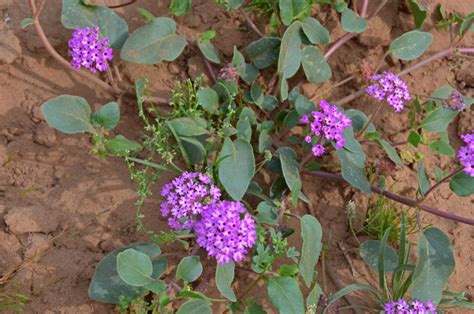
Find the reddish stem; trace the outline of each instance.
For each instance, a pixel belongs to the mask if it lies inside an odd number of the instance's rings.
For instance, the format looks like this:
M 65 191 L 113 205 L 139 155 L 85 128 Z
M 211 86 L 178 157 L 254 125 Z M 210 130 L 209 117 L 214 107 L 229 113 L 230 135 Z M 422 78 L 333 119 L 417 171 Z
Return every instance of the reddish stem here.
M 400 203 L 411 207 L 415 207 L 435 215 L 441 217 L 458 222 L 470 225 L 474 225 L 474 219 L 472 219 L 434 208 L 421 203 L 417 201 L 382 189 L 376 186 L 371 186 L 371 191 L 384 196 L 395 201 Z M 303 171 L 303 173 L 309 174 L 315 176 L 328 179 L 334 181 L 342 182 L 347 183 L 341 175 L 331 173 L 323 171 Z
M 122 4 L 116 5 L 111 5 L 107 7 L 113 9 L 127 6 L 132 4 L 136 2 L 138 0 L 132 0 L 130 1 Z

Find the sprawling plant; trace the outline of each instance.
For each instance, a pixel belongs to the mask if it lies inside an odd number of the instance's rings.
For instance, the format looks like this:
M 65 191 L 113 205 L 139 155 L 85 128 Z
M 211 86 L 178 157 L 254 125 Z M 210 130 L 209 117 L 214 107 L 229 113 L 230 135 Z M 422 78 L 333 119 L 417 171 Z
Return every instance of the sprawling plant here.
M 402 77 L 413 70 L 446 56 L 461 59 L 474 52 L 474 48 L 461 46 L 462 38 L 470 31 L 474 14 L 449 21 L 452 41 L 450 46 L 400 70 L 380 67 L 387 56 L 406 61 L 419 59 L 431 44 L 432 34 L 420 30 L 428 11 L 415 0 L 408 0 L 417 27 L 395 39 L 376 67 L 365 65 L 354 75 L 329 87 L 334 89 L 360 76 L 364 82 L 360 90 L 337 101 L 327 101 L 327 90 L 310 98 L 300 92 L 301 82 L 292 86 L 296 75 L 311 83 L 321 83 L 330 80 L 333 74 L 327 59 L 346 42 L 368 28 L 368 21 L 388 2 L 380 0 L 374 12 L 368 12 L 368 0 L 361 1 L 360 13 L 343 0 L 316 0 L 242 1 L 236 0 L 216 1 L 229 10 L 237 10 L 260 37 L 240 52 L 235 46 L 232 60 L 225 60 L 211 42 L 218 34 L 210 29 L 194 40 L 178 33 L 175 21 L 167 17 L 154 17 L 149 11 L 139 8 L 145 24 L 130 33 L 126 22 L 109 7 L 93 5 L 91 1 L 63 0 L 61 21 L 64 27 L 73 29 L 68 56 L 61 56 L 50 44 L 39 20 L 45 1 L 38 5 L 30 0 L 32 17 L 21 22 L 23 26 L 33 25 L 48 51 L 62 64 L 117 98 L 94 113 L 85 98 L 63 94 L 44 103 L 41 109 L 49 126 L 68 134 L 89 133 L 93 146 L 91 151 L 101 157 L 112 156 L 123 158 L 137 184 L 137 221 L 139 229 L 150 236 L 150 242 L 133 244 L 110 252 L 97 266 L 88 292 L 91 299 L 114 304 L 136 312 L 176 313 L 211 313 L 213 303 L 226 303 L 228 311 L 265 312 L 249 294 L 258 283 L 264 282 L 271 302 L 282 313 L 324 313 L 339 298 L 356 290 L 366 290 L 375 297 L 375 304 L 364 309 L 389 313 L 433 313 L 452 306 L 473 307 L 464 296 L 443 290 L 454 268 L 454 259 L 448 237 L 436 227 L 423 228 L 420 221 L 416 263 L 411 258 L 411 245 L 406 242 L 406 222 L 402 215 L 398 253 L 386 243 L 394 224 L 383 230 L 383 241 L 370 240 L 361 244 L 360 253 L 365 262 L 379 273 L 379 288 L 358 284 L 345 287 L 331 296 L 322 289 L 316 267 L 322 251 L 323 230 L 313 213 L 301 216 L 294 210 L 300 202 L 312 204 L 302 190 L 302 174 L 349 184 L 362 192 L 378 194 L 409 207 L 473 226 L 474 220 L 423 204 L 425 199 L 445 181 L 456 195 L 464 197 L 474 193 L 474 130 L 462 136 L 465 145 L 456 153 L 449 141 L 447 129 L 451 122 L 474 102 L 449 85 L 442 86 L 428 96 L 409 90 Z M 208 69 L 211 83 L 206 87 L 200 79 L 177 84 L 169 100 L 154 96 L 145 77 L 127 87 L 116 64 L 120 61 L 152 65 L 176 60 L 185 49 L 200 53 Z M 378 145 L 386 154 L 389 168 L 393 170 L 416 163 L 418 180 L 417 192 L 412 199 L 386 190 L 383 172 L 367 173 L 366 145 Z M 373 121 L 382 106 L 391 105 L 395 114 L 408 114 L 410 131 L 404 143 L 391 143 Z M 120 103 L 137 102 L 138 115 L 143 119 L 144 133 L 139 143 L 114 132 L 120 118 Z M 311 13 L 314 4 L 329 6 L 340 14 L 341 27 L 348 33 L 333 41 L 329 32 Z M 148 197 L 161 198 L 160 213 L 168 221 L 169 231 L 156 230 L 140 211 Z M 433 154 L 450 156 L 462 165 L 453 170 L 433 168 L 435 183 L 425 165 L 421 148 L 425 144 Z M 343 105 L 364 94 L 374 98 L 379 105 L 370 116 Z M 202 273 L 215 267 L 215 285 L 223 297 L 213 298 L 201 293 Z M 270 18 L 269 36 L 261 32 L 248 16 L 248 8 Z M 171 14 L 181 16 L 192 10 L 192 0 L 171 0 L 169 9 Z M 237 294 L 232 285 L 236 271 L 249 273 L 252 281 Z M 172 242 L 182 243 L 184 253 L 162 253 L 160 246 Z M 293 237 L 295 224 L 300 227 L 301 247 L 288 246 L 288 238 Z M 176 177 L 169 182 L 162 182 L 162 172 L 172 172 Z M 168 267 L 169 257 L 180 258 L 177 267 Z M 153 195 L 151 188 L 156 184 L 162 186 L 160 196 Z M 272 184 L 263 184 L 259 173 L 264 173 Z M 287 135 L 297 126 L 301 127 L 300 135 Z M 327 159 L 333 150 L 337 159 L 328 164 Z M 310 292 L 305 301 L 301 287 Z M 215 64 L 221 68 L 214 74 Z

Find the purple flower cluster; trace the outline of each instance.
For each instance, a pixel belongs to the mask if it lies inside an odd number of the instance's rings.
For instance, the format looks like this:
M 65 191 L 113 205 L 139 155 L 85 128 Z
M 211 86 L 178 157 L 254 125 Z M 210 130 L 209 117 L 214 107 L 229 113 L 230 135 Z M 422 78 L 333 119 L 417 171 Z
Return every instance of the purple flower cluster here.
M 472 129 L 470 134 L 468 133 L 461 136 L 461 138 L 467 145 L 464 146 L 460 148 L 457 154 L 457 157 L 462 165 L 464 166 L 464 171 L 469 175 L 474 178 L 474 129 L 473 131 Z
M 75 69 L 79 69 L 82 67 L 89 69 L 93 74 L 97 70 L 101 72 L 105 71 L 109 68 L 108 61 L 112 60 L 113 56 L 113 50 L 109 46 L 109 39 L 105 38 L 99 41 L 99 29 L 97 26 L 93 26 L 93 28 L 87 27 L 83 29 L 77 29 L 73 31 L 72 36 L 68 43 L 69 47 L 69 54 L 72 58 L 71 64 Z
M 207 251 L 209 255 L 215 257 L 220 264 L 225 264 L 231 261 L 242 261 L 256 240 L 255 222 L 250 214 L 245 213 L 246 209 L 240 202 L 221 201 L 221 190 L 211 183 L 210 177 L 202 173 L 186 172 L 174 179 L 163 187 L 161 193 L 165 200 L 161 205 L 161 212 L 163 216 L 168 217 L 168 225 L 174 230 L 194 229 L 197 237 L 197 243 Z
M 254 244 L 256 240 L 255 222 L 249 213 L 245 213 L 246 209 L 240 202 L 235 202 L 223 201 L 217 204 L 213 210 L 204 211 L 201 216 L 201 220 L 196 224 L 195 229 L 197 237 L 197 242 L 201 247 L 205 248 L 210 256 L 214 256 L 219 264 L 225 264 L 234 261 L 240 261 L 244 259 L 248 251 Z
M 321 111 L 313 111 L 310 116 L 306 115 L 306 114 L 301 117 L 301 123 L 310 125 L 311 134 L 305 137 L 306 142 L 311 143 L 314 135 L 320 139 L 318 141 L 312 148 L 313 155 L 318 157 L 324 154 L 325 150 L 323 144 L 323 140 L 334 141 L 337 149 L 343 148 L 346 142 L 343 133 L 344 129 L 351 126 L 351 120 L 338 109 L 336 105 L 332 105 L 323 100 L 320 103 Z
M 175 230 L 192 229 L 197 221 L 199 216 L 213 204 L 219 201 L 221 194 L 221 190 L 211 183 L 211 179 L 207 175 L 200 173 L 185 172 L 180 176 L 175 178 L 164 186 L 161 192 L 161 196 L 165 197 L 166 201 L 161 204 L 161 212 L 164 217 L 168 217 L 168 225 Z
M 225 66 L 226 67 L 221 68 L 217 76 L 217 78 L 221 80 L 225 80 L 227 82 L 235 81 L 236 80 L 238 76 L 239 68 L 234 67 L 234 66 L 230 63 Z
M 429 299 L 425 304 L 419 300 L 412 300 L 409 304 L 405 299 L 400 299 L 396 302 L 390 301 L 384 305 L 384 313 L 387 314 L 436 314 L 436 307 Z
M 400 112 L 404 107 L 404 103 L 410 100 L 411 96 L 408 90 L 408 88 L 405 82 L 393 73 L 385 71 L 383 74 L 377 74 L 372 76 L 371 80 L 376 81 L 367 87 L 367 94 L 368 94 L 376 99 L 381 101 L 385 101 L 394 108 L 395 112 Z
M 463 97 L 458 91 L 454 90 L 453 90 L 449 96 L 449 98 L 443 101 L 443 106 L 452 108 L 454 110 L 458 111 L 462 111 L 465 107 L 465 105 Z

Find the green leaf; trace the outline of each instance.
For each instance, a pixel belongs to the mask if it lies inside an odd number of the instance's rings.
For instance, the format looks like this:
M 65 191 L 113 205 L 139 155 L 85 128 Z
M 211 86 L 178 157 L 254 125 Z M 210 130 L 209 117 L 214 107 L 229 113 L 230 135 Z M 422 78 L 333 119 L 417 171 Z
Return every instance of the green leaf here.
M 124 44 L 120 55 L 122 59 L 131 62 L 143 64 L 157 64 L 163 61 L 174 61 L 182 52 L 186 44 L 186 40 L 184 36 L 176 35 L 176 24 L 172 19 L 165 17 L 158 17 L 151 22 L 137 29 L 131 34 Z
M 258 146 L 258 152 L 260 153 L 264 153 L 267 149 L 271 148 L 273 142 L 272 138 L 269 134 L 269 131 L 267 130 L 262 130 L 260 133 L 259 137 Z
M 427 16 L 427 12 L 423 5 L 419 4 L 417 0 L 408 0 L 408 2 L 410 9 L 411 10 L 415 20 L 415 25 L 417 29 L 421 28 Z
M 306 299 L 306 306 L 307 308 L 311 306 L 318 306 L 320 301 L 321 296 L 325 295 L 322 289 L 318 283 L 316 283 L 314 287 L 309 294 Z
M 298 124 L 299 120 L 299 116 L 296 110 L 290 110 L 286 115 L 283 121 L 283 126 L 286 128 L 290 129 L 294 127 Z
M 261 106 L 264 100 L 264 95 L 262 90 L 258 83 L 255 81 L 254 81 L 251 86 L 250 94 L 252 98 L 256 105 Z
M 267 313 L 263 308 L 262 306 L 254 302 L 252 302 L 252 304 L 246 307 L 244 313 L 245 314 L 267 314 Z
M 313 46 L 308 46 L 303 49 L 301 62 L 306 76 L 308 80 L 312 83 L 320 83 L 326 81 L 330 79 L 332 75 L 332 71 L 330 66 L 325 59 L 324 56 L 319 49 Z
M 246 119 L 244 118 L 247 117 L 252 125 L 256 125 L 257 123 L 257 119 L 255 113 L 252 109 L 248 107 L 244 107 L 240 113 L 239 117 L 239 121 L 240 120 Z
M 198 279 L 202 273 L 203 267 L 200 261 L 200 256 L 187 256 L 182 259 L 178 265 L 176 271 L 176 279 L 182 279 L 183 281 L 192 282 Z
M 23 29 L 24 29 L 29 26 L 34 24 L 34 20 L 31 18 L 27 18 L 23 19 L 20 23 L 20 24 L 22 28 Z
M 207 59 L 212 62 L 217 64 L 221 63 L 221 62 L 218 50 L 215 47 L 211 42 L 210 40 L 199 40 L 198 39 L 197 44 L 200 50 L 205 57 Z
M 225 5 L 228 10 L 234 10 L 239 8 L 244 2 L 244 0 L 229 0 L 225 2 Z
M 247 116 L 242 120 L 241 118 L 237 124 L 237 136 L 238 138 L 250 143 L 252 135 L 252 130 L 251 125 Z
M 471 27 L 471 31 L 474 29 L 472 25 L 473 25 L 474 17 L 474 12 L 471 12 L 462 22 L 459 28 L 459 33 L 461 36 L 464 35 Z
M 200 39 L 201 41 L 205 41 L 214 39 L 217 35 L 217 32 L 214 30 L 210 30 L 203 32 L 200 37 Z
M 301 22 L 295 22 L 288 27 L 283 36 L 280 48 L 278 63 L 278 72 L 281 73 L 284 79 L 293 77 L 300 67 L 302 56 L 301 44 L 302 44 L 300 33 L 301 26 Z
M 282 75 L 279 80 L 280 90 L 280 95 L 281 101 L 285 101 L 288 97 L 288 83 L 286 80 Z
M 429 149 L 436 153 L 453 157 L 455 156 L 455 152 L 449 143 L 445 141 L 441 140 L 435 140 L 428 145 Z
M 187 136 L 187 137 L 203 135 L 208 133 L 207 127 L 207 123 L 204 119 L 196 117 L 195 118 L 187 117 L 182 118 L 178 118 L 168 121 L 169 125 L 171 125 L 174 130 L 178 135 L 183 136 Z
M 390 159 L 397 165 L 401 168 L 404 168 L 404 165 L 396 149 L 388 142 L 384 140 L 378 140 L 378 139 L 374 141 L 376 142 L 383 147 L 382 148 L 385 150 L 385 151 Z
M 177 314 L 212 314 L 212 310 L 209 304 L 209 301 L 201 299 L 193 299 L 182 304 L 181 306 L 176 313 Z
M 313 102 L 311 102 L 308 98 L 301 94 L 300 94 L 296 97 L 295 104 L 295 109 L 300 116 L 304 115 L 305 114 L 309 114 L 313 111 L 315 106 Z
M 92 114 L 91 118 L 91 122 L 96 125 L 110 131 L 116 127 L 120 119 L 120 110 L 118 104 L 115 102 L 110 102 L 105 105 L 101 107 L 98 111 Z
M 433 132 L 440 132 L 445 131 L 452 120 L 457 116 L 459 112 L 447 107 L 439 107 L 433 111 L 428 114 L 421 122 L 421 127 L 428 131 Z
M 474 177 L 471 176 L 463 171 L 455 175 L 451 180 L 449 184 L 450 189 L 456 194 L 459 196 L 464 197 L 468 196 L 474 193 Z
M 367 240 L 360 245 L 359 253 L 362 258 L 367 265 L 375 271 L 379 270 L 378 269 L 378 262 L 381 242 L 377 240 Z M 384 272 L 393 272 L 397 268 L 398 264 L 398 257 L 396 252 L 393 248 L 389 246 L 385 246 L 384 261 Z
M 62 0 L 61 22 L 65 28 L 72 29 L 90 27 L 97 25 L 99 28 L 99 33 L 101 38 L 109 38 L 111 47 L 121 49 L 128 36 L 128 26 L 125 20 L 118 15 L 111 9 L 105 6 L 90 7 L 83 5 L 81 0 Z
M 301 180 L 299 170 L 299 165 L 296 159 L 297 158 L 296 153 L 292 148 L 286 147 L 280 147 L 277 151 L 281 162 L 281 166 L 284 178 L 287 185 L 290 190 L 295 193 L 299 193 L 301 186 Z
M 166 287 L 166 283 L 162 280 L 154 280 L 144 286 L 147 289 L 152 292 L 156 294 L 159 294 L 164 291 Z
M 137 10 L 138 13 L 143 17 L 147 24 L 148 23 L 154 21 L 155 17 L 152 13 L 145 9 L 140 7 L 138 7 Z
M 344 130 L 344 135 L 346 140 L 346 144 L 344 148 L 338 149 L 336 151 L 338 157 L 341 163 L 341 170 L 343 178 L 350 184 L 362 191 L 371 194 L 371 188 L 365 172 L 365 154 L 359 142 L 354 137 L 354 133 L 352 127 L 349 127 Z
M 237 299 L 231 285 L 234 279 L 235 263 L 231 262 L 226 264 L 217 264 L 215 277 L 216 279 L 216 285 L 219 291 L 229 300 L 236 303 Z
M 129 285 L 122 280 L 117 272 L 117 255 L 122 252 L 128 249 L 134 249 L 146 254 L 150 258 L 156 258 L 161 252 L 159 246 L 153 243 L 135 243 L 125 247 L 119 248 L 114 250 L 105 256 L 96 266 L 95 271 L 88 290 L 89 297 L 94 300 L 114 304 L 119 304 L 121 297 L 124 296 L 131 300 L 143 294 L 146 290 L 142 287 L 134 287 Z
M 197 93 L 196 95 L 198 100 L 204 109 L 205 110 L 210 113 L 213 114 L 217 112 L 219 104 L 219 97 L 217 93 L 214 89 L 205 87 L 206 88 L 201 88 Z
M 246 52 L 248 56 L 254 65 L 259 69 L 263 69 L 268 67 L 275 63 L 278 60 L 280 44 L 281 44 L 281 39 L 276 37 L 265 37 L 253 42 L 246 48 Z
M 233 143 L 229 138 L 225 138 L 223 146 L 220 153 L 219 158 L 230 157 L 223 159 L 219 166 L 219 172 L 218 176 L 227 193 L 236 201 L 240 201 L 245 193 L 255 173 L 255 160 L 252 147 L 249 143 L 241 139 L 237 139 Z
M 342 28 L 348 32 L 355 33 L 361 33 L 367 28 L 368 24 L 367 20 L 362 17 L 358 16 L 354 11 L 348 8 L 346 8 L 342 13 L 341 20 L 341 24 Z
M 257 213 L 256 220 L 261 224 L 267 224 L 278 225 L 278 215 L 274 206 L 273 206 L 267 202 L 260 202 L 256 209 Z
M 277 106 L 278 102 L 278 100 L 275 96 L 271 95 L 264 95 L 264 99 L 262 105 L 261 104 L 262 109 L 268 112 L 272 112 Z
M 152 280 L 151 276 L 153 271 L 152 263 L 148 255 L 134 249 L 127 249 L 117 255 L 117 270 L 118 274 L 123 281 L 130 285 L 139 287 L 149 284 Z
M 280 17 L 284 25 L 286 26 L 290 25 L 293 20 L 304 16 L 310 13 L 311 7 L 308 1 L 304 0 L 279 0 Z
M 429 227 L 424 233 L 420 233 L 417 248 L 417 256 L 418 260 L 413 275 L 413 279 L 411 287 L 411 293 L 412 297 L 425 302 L 429 299 L 436 305 L 440 302 L 443 290 L 450 276 L 455 268 L 455 261 L 449 239 L 440 229 L 433 227 Z
M 310 41 L 311 43 L 316 45 L 318 44 L 325 45 L 330 42 L 330 38 L 329 31 L 321 25 L 319 21 L 313 17 L 309 17 L 301 21 L 301 26 L 304 33 Z
M 389 50 L 396 58 L 403 60 L 412 60 L 417 58 L 421 56 L 427 49 L 430 45 L 432 41 L 432 35 L 429 33 L 416 30 L 413 30 L 402 35 L 394 40 L 391 44 Z
M 95 131 L 90 121 L 91 119 L 91 108 L 85 99 L 81 97 L 68 95 L 62 95 L 45 102 L 41 107 L 42 112 L 49 126 L 67 134 L 72 134 L 85 132 L 94 133 Z
M 365 113 L 359 110 L 354 109 L 350 109 L 345 111 L 345 114 L 351 119 L 352 123 L 353 131 L 357 132 L 361 131 L 368 121 L 368 119 Z
M 422 143 L 423 139 L 421 135 L 417 132 L 412 130 L 413 131 L 410 131 L 408 138 L 408 142 L 414 146 L 414 147 L 418 147 L 419 144 Z
M 184 15 L 192 9 L 192 0 L 171 0 L 170 3 L 169 8 L 169 12 L 172 14 L 176 16 L 182 16 Z
M 117 136 L 111 139 L 107 139 L 105 146 L 109 154 L 120 156 L 127 155 L 131 152 L 141 151 L 142 147 L 138 142 L 132 141 L 121 135 L 117 135 Z
M 268 281 L 267 289 L 270 300 L 274 306 L 278 309 L 280 313 L 289 314 L 300 314 L 305 313 L 304 301 L 298 282 L 294 278 L 290 277 L 286 277 L 272 276 Z
M 423 160 L 420 160 L 419 163 L 417 170 L 418 183 L 419 189 L 418 189 L 421 195 L 424 196 L 431 186 L 429 177 L 425 168 Z
M 303 241 L 302 245 L 301 254 L 301 258 L 299 264 L 300 273 L 307 287 L 311 287 L 315 271 L 315 267 L 318 261 L 322 246 L 322 229 L 321 225 L 318 220 L 314 217 L 310 215 L 305 215 L 300 219 L 301 231 L 301 237 Z

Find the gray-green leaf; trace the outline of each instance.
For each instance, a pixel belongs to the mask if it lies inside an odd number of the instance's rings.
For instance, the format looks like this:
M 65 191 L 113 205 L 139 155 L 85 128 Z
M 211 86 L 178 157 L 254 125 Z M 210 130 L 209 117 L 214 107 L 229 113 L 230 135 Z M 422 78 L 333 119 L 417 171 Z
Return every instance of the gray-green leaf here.
M 329 31 L 321 25 L 319 21 L 313 17 L 309 17 L 301 21 L 301 26 L 304 33 L 311 43 L 316 44 L 326 45 L 330 42 L 330 38 Z
M 109 38 L 110 44 L 113 48 L 122 48 L 122 47 L 128 36 L 128 26 L 125 20 L 120 17 L 111 9 L 105 6 L 89 7 L 83 5 L 81 0 L 62 0 L 61 22 L 65 28 L 72 29 L 90 27 L 97 25 L 99 28 L 99 33 L 102 38 Z
M 219 158 L 227 157 L 219 163 L 219 172 L 218 176 L 227 193 L 231 196 L 233 200 L 237 201 L 241 200 L 246 191 L 255 172 L 255 160 L 252 147 L 249 143 L 241 139 L 238 139 L 232 142 L 229 138 L 225 138 L 223 146 L 219 156 Z
M 120 119 L 120 110 L 118 104 L 115 102 L 110 102 L 105 105 L 101 107 L 98 111 L 94 112 L 91 117 L 91 122 L 96 125 L 104 128 L 105 129 L 110 131 L 116 127 Z
M 341 22 L 342 28 L 348 32 L 360 33 L 364 31 L 367 27 L 368 25 L 367 20 L 366 20 L 362 17 L 358 16 L 354 11 L 348 8 L 346 8 L 342 13 Z
M 198 40 L 197 43 L 198 47 L 203 54 L 206 58 L 207 59 L 212 62 L 218 64 L 221 62 L 218 50 L 215 47 L 211 42 L 210 40 Z
M 117 270 L 118 274 L 123 281 L 132 286 L 139 287 L 149 284 L 152 280 L 151 276 L 153 272 L 153 268 L 151 260 L 149 256 L 137 250 L 131 248 L 122 252 L 117 255 Z
M 318 261 L 322 246 L 322 229 L 321 225 L 318 220 L 314 217 L 310 215 L 305 215 L 300 219 L 301 231 L 301 236 L 303 241 L 302 245 L 301 254 L 301 258 L 299 263 L 299 267 L 300 273 L 307 287 L 311 287 L 315 270 L 315 267 Z
M 301 189 L 301 180 L 299 171 L 299 167 L 298 163 L 296 159 L 296 152 L 292 148 L 286 147 L 282 147 L 277 150 L 281 162 L 281 166 L 284 178 L 287 185 L 289 189 L 293 192 L 299 192 L 299 189 Z
M 396 149 L 388 142 L 384 140 L 382 140 L 376 139 L 375 141 L 380 144 L 387 154 L 390 159 L 397 165 L 401 168 L 404 168 L 404 165 Z
M 330 79 L 332 75 L 332 71 L 330 66 L 325 59 L 324 56 L 319 49 L 313 46 L 308 46 L 303 49 L 302 56 L 302 60 L 301 60 L 305 74 L 308 80 L 313 83 L 320 83 L 326 81 Z
M 178 265 L 176 272 L 176 277 L 183 280 L 188 282 L 192 282 L 199 278 L 203 271 L 203 267 L 200 261 L 200 256 L 187 256 L 182 259 Z
M 41 106 L 42 112 L 49 126 L 67 134 L 72 134 L 85 132 L 94 133 L 94 129 L 90 121 L 91 119 L 91 108 L 85 99 L 81 97 L 68 95 L 62 95 L 48 101 Z
M 124 44 L 120 54 L 121 58 L 127 61 L 144 64 L 157 64 L 163 61 L 173 61 L 180 55 L 186 45 L 186 40 L 184 36 L 176 35 L 176 24 L 172 19 L 165 17 L 159 17 L 134 31 L 129 37 Z
M 298 282 L 294 278 L 290 277 L 286 277 L 272 276 L 268 281 L 267 289 L 270 300 L 274 306 L 278 309 L 280 313 L 287 314 L 300 314 L 305 313 L 304 300 Z
M 412 60 L 417 58 L 423 54 L 427 49 L 430 45 L 432 41 L 432 35 L 429 33 L 415 30 L 406 33 L 395 39 L 391 44 L 389 49 L 392 54 L 397 58 L 403 60 Z
M 375 271 L 378 271 L 378 262 L 380 250 L 381 241 L 375 240 L 367 240 L 360 245 L 359 253 L 362 258 L 367 265 Z M 384 257 L 384 264 L 383 262 L 385 272 L 393 272 L 397 268 L 398 264 L 398 256 L 395 250 L 389 246 L 385 246 Z
M 426 192 L 430 189 L 431 183 L 430 185 L 430 180 L 425 167 L 424 164 L 423 160 L 420 160 L 419 163 L 417 170 L 417 174 L 418 180 L 419 191 L 422 196 L 424 196 Z
M 258 69 L 262 69 L 266 68 L 275 63 L 278 59 L 279 54 L 279 50 L 281 42 L 280 38 L 272 37 L 265 37 L 251 43 L 246 49 L 246 53 L 252 62 Z
M 193 299 L 182 304 L 181 306 L 176 313 L 177 314 L 212 314 L 212 310 L 209 304 L 209 301 L 202 299 Z
M 299 33 L 301 29 L 301 23 L 297 21 L 290 25 L 285 32 L 283 36 L 280 48 L 280 52 L 278 62 L 278 72 L 282 74 L 284 79 L 290 78 L 295 75 L 299 68 L 301 63 L 302 56 L 301 43 L 302 43 L 300 34 Z
M 420 233 L 417 248 L 417 256 L 418 260 L 413 275 L 413 279 L 411 287 L 411 296 L 425 303 L 429 298 L 434 304 L 438 304 L 441 299 L 442 293 L 447 282 L 455 267 L 455 262 L 449 238 L 440 229 L 433 227 L 429 227 L 424 233 Z
M 216 276 L 216 285 L 219 291 L 228 299 L 233 302 L 236 302 L 237 298 L 231 286 L 234 279 L 235 263 L 231 262 L 226 264 L 217 264 L 215 278 Z
M 109 154 L 120 156 L 126 155 L 131 152 L 141 151 L 142 147 L 138 142 L 137 142 L 130 140 L 125 137 L 121 135 L 117 135 L 117 136 L 111 139 L 107 139 L 105 146 Z
M 205 87 L 206 88 L 201 88 L 197 93 L 197 98 L 203 108 L 208 112 L 212 114 L 216 112 L 217 112 L 219 104 L 219 97 L 217 93 L 214 89 Z
M 428 114 L 421 122 L 421 127 L 428 131 L 433 132 L 441 132 L 446 130 L 451 121 L 458 115 L 459 111 L 454 110 L 450 108 L 444 107 L 439 107 L 433 111 Z
M 408 0 L 409 5 L 410 9 L 411 10 L 414 17 L 415 23 L 416 28 L 421 28 L 425 19 L 426 19 L 427 13 L 426 9 L 422 6 L 424 5 L 419 4 L 417 0 Z
M 451 180 L 449 184 L 450 189 L 456 194 L 459 196 L 464 197 L 468 196 L 474 193 L 474 178 L 463 171 L 455 175 Z

